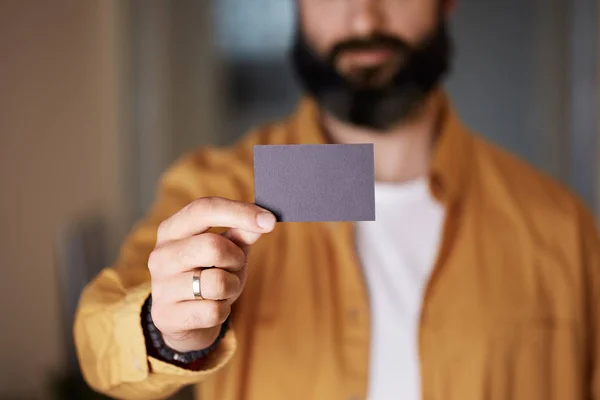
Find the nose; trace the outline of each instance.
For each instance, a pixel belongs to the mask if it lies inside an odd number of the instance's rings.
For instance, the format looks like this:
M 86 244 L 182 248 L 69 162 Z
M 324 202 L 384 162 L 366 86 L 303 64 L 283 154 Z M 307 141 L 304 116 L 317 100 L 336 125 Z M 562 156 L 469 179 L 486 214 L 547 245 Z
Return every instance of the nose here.
M 369 36 L 376 32 L 382 24 L 382 14 L 380 0 L 355 0 L 351 18 L 351 25 L 352 33 L 356 36 Z

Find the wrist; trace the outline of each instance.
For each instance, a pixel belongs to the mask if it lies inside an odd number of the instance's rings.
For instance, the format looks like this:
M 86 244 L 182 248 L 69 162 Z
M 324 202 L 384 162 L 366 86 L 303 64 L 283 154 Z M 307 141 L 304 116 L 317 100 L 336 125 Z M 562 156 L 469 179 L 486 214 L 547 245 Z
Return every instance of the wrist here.
M 225 335 L 228 329 L 228 319 L 217 329 L 215 329 L 215 338 L 207 348 L 201 350 L 185 352 L 179 352 L 168 345 L 162 334 L 154 324 L 152 318 L 151 310 L 152 302 L 152 298 L 150 295 L 142 307 L 141 320 L 146 343 L 147 354 L 157 359 L 186 368 L 196 364 L 214 350 Z
M 222 327 L 222 323 L 217 326 L 210 328 L 202 329 L 201 334 L 201 338 L 195 337 L 193 341 L 194 342 L 193 346 L 197 349 L 206 349 L 215 343 L 219 338 Z M 190 344 L 186 337 L 180 339 L 176 336 L 171 336 L 163 334 L 162 337 L 165 345 L 177 352 L 184 353 L 195 350 L 194 348 L 190 348 Z

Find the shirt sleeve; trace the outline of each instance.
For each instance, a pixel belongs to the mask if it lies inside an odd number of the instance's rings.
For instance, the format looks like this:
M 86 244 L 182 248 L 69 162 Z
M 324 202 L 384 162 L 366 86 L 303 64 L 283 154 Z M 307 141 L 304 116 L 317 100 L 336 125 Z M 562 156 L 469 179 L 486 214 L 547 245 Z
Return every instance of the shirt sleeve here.
M 142 306 L 151 292 L 150 277 L 147 265 L 148 258 L 155 245 L 158 225 L 202 193 L 197 177 L 188 162 L 180 162 L 163 176 L 155 203 L 148 214 L 134 229 L 121 248 L 119 256 L 115 264 L 105 269 L 84 289 L 79 302 L 73 330 L 79 363 L 86 382 L 97 391 L 116 398 L 139 399 L 165 398 L 187 385 L 201 382 L 216 372 L 230 360 L 237 345 L 232 327 L 213 351 L 203 360 L 201 367 L 194 370 L 184 369 L 148 356 L 141 321 Z
M 583 245 L 583 253 L 582 258 L 585 265 L 583 266 L 587 273 L 589 286 L 588 303 L 587 311 L 588 310 L 590 325 L 589 334 L 591 339 L 590 344 L 591 386 L 590 390 L 591 394 L 589 398 L 596 400 L 600 400 L 600 239 L 594 216 L 586 210 L 584 210 L 582 235 Z

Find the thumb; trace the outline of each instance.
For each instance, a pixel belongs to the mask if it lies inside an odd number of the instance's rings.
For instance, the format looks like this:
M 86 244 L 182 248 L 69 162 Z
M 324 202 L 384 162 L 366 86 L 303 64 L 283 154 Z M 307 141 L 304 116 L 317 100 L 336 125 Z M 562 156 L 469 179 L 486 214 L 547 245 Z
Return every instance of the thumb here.
M 233 242 L 244 251 L 247 257 L 251 245 L 255 243 L 262 235 L 262 234 L 232 228 L 221 235 L 225 237 Z
M 230 240 L 240 247 L 247 254 L 250 246 L 256 242 L 262 235 L 262 233 L 259 233 L 247 231 L 237 228 L 232 228 L 223 233 L 223 236 Z M 268 233 L 274 229 L 276 222 L 275 216 L 269 213 L 263 213 L 264 217 L 260 224 Z

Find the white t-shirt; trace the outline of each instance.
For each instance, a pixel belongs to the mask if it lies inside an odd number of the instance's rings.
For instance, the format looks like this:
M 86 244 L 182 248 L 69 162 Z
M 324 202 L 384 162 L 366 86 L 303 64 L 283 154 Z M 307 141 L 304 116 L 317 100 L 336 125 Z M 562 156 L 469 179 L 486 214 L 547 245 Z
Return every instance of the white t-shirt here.
M 436 259 L 442 233 L 445 210 L 431 195 L 426 178 L 400 184 L 389 184 L 375 183 L 376 221 L 356 223 L 357 247 L 366 280 L 370 299 L 372 333 L 368 400 L 386 400 L 390 399 L 421 400 L 421 387 L 418 345 L 419 321 L 424 291 Z

